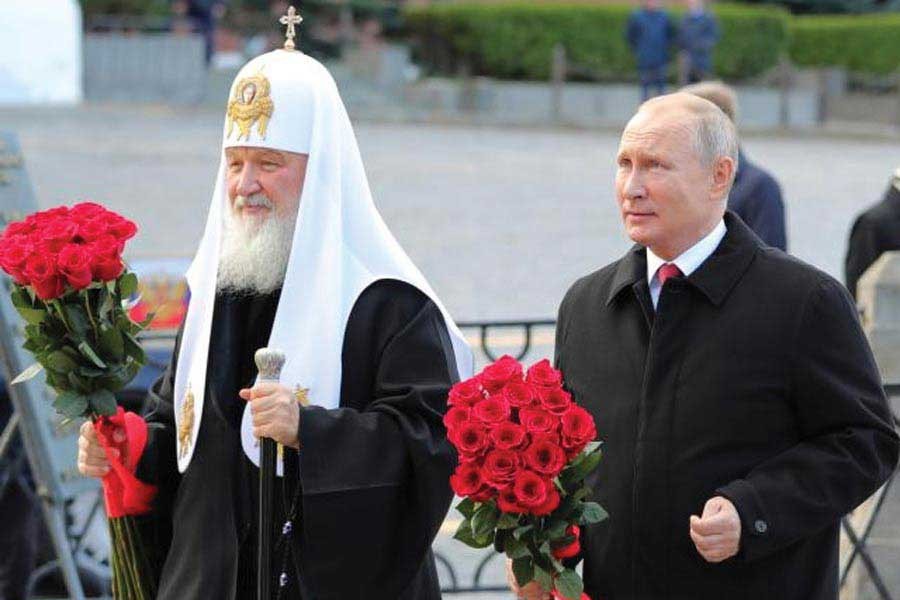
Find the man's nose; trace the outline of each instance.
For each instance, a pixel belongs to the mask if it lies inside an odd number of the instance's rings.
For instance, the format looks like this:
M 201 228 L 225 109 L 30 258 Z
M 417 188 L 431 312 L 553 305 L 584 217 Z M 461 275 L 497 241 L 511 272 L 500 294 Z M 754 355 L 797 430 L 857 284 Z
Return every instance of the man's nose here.
M 629 199 L 642 199 L 646 198 L 646 188 L 643 182 L 643 179 L 638 171 L 633 171 L 627 178 L 624 183 L 623 190 L 623 195 Z
M 238 195 L 245 196 L 249 196 L 261 192 L 261 187 L 258 180 L 256 169 L 252 165 L 248 164 L 242 168 L 238 181 L 236 191 Z

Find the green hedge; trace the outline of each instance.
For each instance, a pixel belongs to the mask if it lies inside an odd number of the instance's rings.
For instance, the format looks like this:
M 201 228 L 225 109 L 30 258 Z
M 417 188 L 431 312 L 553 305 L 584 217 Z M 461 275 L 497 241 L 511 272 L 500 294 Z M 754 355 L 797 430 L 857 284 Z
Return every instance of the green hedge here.
M 792 26 L 792 40 L 790 46 L 790 58 L 797 66 L 814 67 L 839 66 L 854 71 L 885 74 L 900 68 L 900 13 L 859 16 L 810 16 L 794 18 Z
M 550 73 L 552 48 L 562 42 L 572 65 L 584 69 L 590 79 L 624 79 L 634 77 L 634 59 L 624 38 L 625 25 L 632 7 L 623 5 L 568 4 L 513 1 L 484 3 L 440 3 L 425 7 L 409 7 L 405 12 L 408 30 L 421 39 L 421 55 L 425 63 L 437 71 L 448 71 L 462 60 L 468 62 L 477 74 L 510 79 L 547 79 Z M 776 64 L 780 53 L 787 47 L 789 15 L 785 11 L 771 7 L 751 7 L 720 4 L 714 8 L 722 31 L 722 38 L 714 54 L 716 74 L 727 79 L 740 79 L 758 75 Z M 673 10 L 676 19 L 681 16 Z

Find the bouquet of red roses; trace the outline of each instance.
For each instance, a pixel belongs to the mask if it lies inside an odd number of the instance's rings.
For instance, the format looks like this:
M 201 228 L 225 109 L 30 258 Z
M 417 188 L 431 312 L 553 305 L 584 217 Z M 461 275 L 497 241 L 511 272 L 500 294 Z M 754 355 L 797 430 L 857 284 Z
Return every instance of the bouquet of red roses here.
M 599 464 L 601 453 L 594 421 L 588 412 L 573 402 L 571 396 L 564 388 L 561 374 L 545 359 L 533 365 L 524 374 L 522 365 L 510 356 L 504 356 L 471 379 L 456 384 L 451 390 L 448 400 L 449 409 L 444 419 L 450 441 L 458 451 L 459 463 L 450 480 L 454 492 L 464 499 L 455 507 L 465 517 L 454 537 L 475 549 L 492 545 L 511 559 L 516 580 L 521 586 L 535 580 L 556 597 L 577 600 L 582 597 L 583 582 L 576 572 L 562 562 L 580 553 L 579 527 L 604 520 L 608 516 L 599 504 L 587 501 L 591 489 L 584 480 Z
M 130 319 L 125 305 L 137 288 L 138 278 L 127 270 L 121 256 L 126 242 L 138 232 L 134 223 L 98 204 L 86 202 L 69 208 L 64 206 L 28 215 L 23 221 L 10 223 L 0 236 L 0 267 L 12 278 L 11 301 L 26 323 L 24 348 L 33 354 L 38 362 L 19 375 L 12 383 L 24 382 L 45 370 L 47 384 L 57 392 L 53 407 L 67 420 L 83 417 L 93 419 L 101 444 L 119 450 L 124 460 L 110 459 L 112 469 L 102 480 L 113 545 L 112 559 L 114 594 L 119 598 L 149 598 L 155 595 L 150 569 L 132 516 L 148 512 L 155 489 L 139 481 L 133 473 L 146 440 L 146 425 L 140 417 L 117 407 L 115 393 L 135 377 L 147 358 L 136 336 L 150 320 L 137 324 Z M 126 442 L 115 443 L 113 432 L 120 428 L 126 431 Z

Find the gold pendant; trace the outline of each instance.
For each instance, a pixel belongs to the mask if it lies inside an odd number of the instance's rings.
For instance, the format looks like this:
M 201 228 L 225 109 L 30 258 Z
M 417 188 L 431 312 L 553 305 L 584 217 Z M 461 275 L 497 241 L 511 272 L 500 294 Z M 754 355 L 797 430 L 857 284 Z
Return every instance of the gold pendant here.
M 270 84 L 268 80 L 260 71 L 256 75 L 239 80 L 235 86 L 233 96 L 228 105 L 227 110 L 228 129 L 226 137 L 231 137 L 234 125 L 237 124 L 238 130 L 237 140 L 243 138 L 248 141 L 253 125 L 256 124 L 259 137 L 265 139 L 267 126 L 275 108 L 269 95 L 270 91 Z
M 191 441 L 194 418 L 194 397 L 189 384 L 181 409 L 181 417 L 178 430 L 179 452 L 179 458 L 183 458 L 186 454 L 191 445 Z
M 308 396 L 309 389 L 301 387 L 300 385 L 296 385 L 293 392 L 296 400 L 301 406 L 309 406 L 310 402 Z

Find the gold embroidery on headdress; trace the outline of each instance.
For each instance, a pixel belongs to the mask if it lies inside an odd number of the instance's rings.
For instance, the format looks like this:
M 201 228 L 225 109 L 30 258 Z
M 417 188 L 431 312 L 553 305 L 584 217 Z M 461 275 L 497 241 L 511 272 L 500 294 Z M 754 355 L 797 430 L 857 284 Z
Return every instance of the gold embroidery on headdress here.
M 178 430 L 178 439 L 180 447 L 179 452 L 179 458 L 183 458 L 186 454 L 191 445 L 191 441 L 194 418 L 194 397 L 189 385 L 181 409 L 181 420 Z
M 228 123 L 228 131 L 226 137 L 230 137 L 235 123 L 237 124 L 239 132 L 237 139 L 249 139 L 252 127 L 256 123 L 258 133 L 261 139 L 265 139 L 267 126 L 274 109 L 273 102 L 269 96 L 270 90 L 269 80 L 259 71 L 256 75 L 240 79 L 234 87 L 234 94 L 228 105 L 227 111 Z

